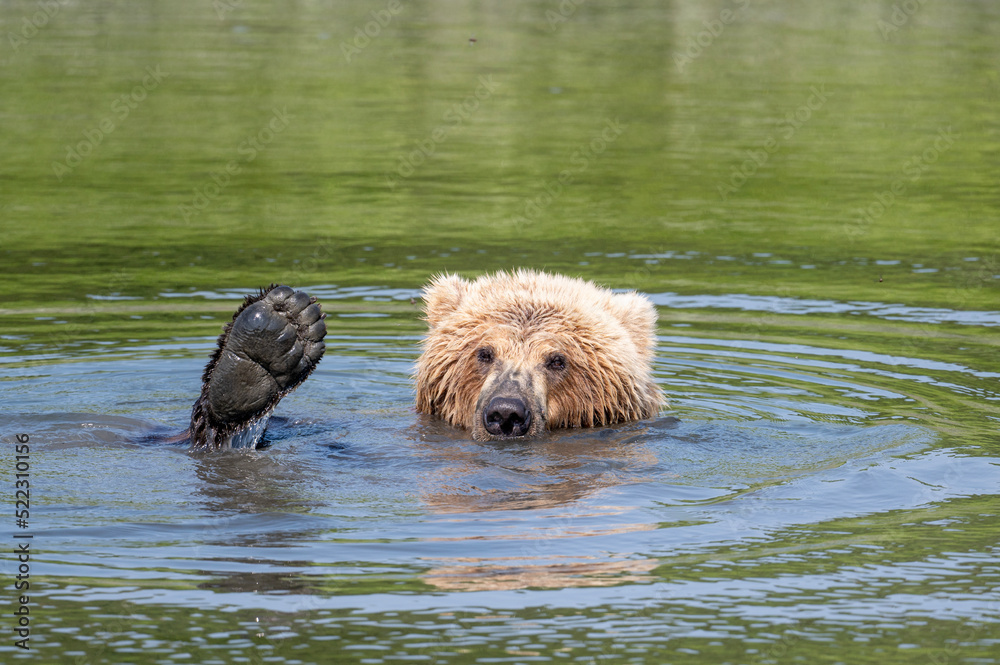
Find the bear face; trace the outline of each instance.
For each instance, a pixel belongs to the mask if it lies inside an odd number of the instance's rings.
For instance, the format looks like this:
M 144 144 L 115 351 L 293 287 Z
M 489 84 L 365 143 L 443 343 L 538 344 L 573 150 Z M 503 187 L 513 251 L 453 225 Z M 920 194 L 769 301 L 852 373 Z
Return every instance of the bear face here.
M 484 276 L 470 282 L 454 275 L 439 275 L 423 290 L 429 330 L 416 369 L 417 411 L 440 416 L 453 425 L 469 429 L 476 440 L 488 440 L 533 436 L 552 428 L 600 426 L 655 416 L 664 399 L 651 377 L 651 363 L 655 349 L 655 310 L 647 299 L 635 293 L 618 294 L 579 279 L 526 270 Z

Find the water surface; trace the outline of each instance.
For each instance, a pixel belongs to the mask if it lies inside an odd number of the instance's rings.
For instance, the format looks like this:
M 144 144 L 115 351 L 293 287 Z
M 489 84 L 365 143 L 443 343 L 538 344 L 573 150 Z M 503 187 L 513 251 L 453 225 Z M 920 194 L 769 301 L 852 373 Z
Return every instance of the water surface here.
M 502 3 L 438 2 L 369 3 L 84 3 L 1 3 L 0 188 L 0 398 L 0 468 L 13 488 L 15 435 L 31 437 L 30 528 L 0 521 L 5 542 L 31 531 L 31 650 L 0 643 L 3 661 L 106 663 L 351 662 L 997 663 L 1000 615 L 997 514 L 1000 503 L 997 154 L 1000 16 L 994 3 L 924 4 L 900 16 L 892 3 Z M 410 374 L 423 334 L 418 289 L 435 272 L 480 273 L 517 265 L 563 272 L 648 294 L 661 314 L 655 374 L 672 403 L 657 419 L 614 428 L 554 433 L 531 443 L 480 443 L 414 411 Z M 207 455 L 151 441 L 184 428 L 215 336 L 245 293 L 275 280 L 318 294 L 329 316 L 328 353 L 312 378 L 279 406 L 266 450 Z M 4 603 L 14 608 L 14 559 L 3 558 Z

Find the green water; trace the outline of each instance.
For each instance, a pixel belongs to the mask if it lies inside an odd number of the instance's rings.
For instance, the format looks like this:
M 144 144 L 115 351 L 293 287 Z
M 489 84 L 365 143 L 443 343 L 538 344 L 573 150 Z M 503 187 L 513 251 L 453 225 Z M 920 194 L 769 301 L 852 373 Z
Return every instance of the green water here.
M 995 663 L 1000 617 L 996 486 L 1000 299 L 1000 7 L 991 2 L 555 2 L 386 1 L 344 3 L 242 2 L 49 2 L 0 2 L 0 389 L 12 419 L 0 433 L 29 430 L 54 446 L 39 501 L 54 534 L 38 555 L 40 589 L 31 653 L 0 643 L 4 655 L 46 662 L 319 662 L 334 654 L 344 662 L 656 662 Z M 347 459 L 347 472 L 309 446 L 331 435 L 311 433 L 252 463 L 234 504 L 255 492 L 271 498 L 236 511 L 251 521 L 205 535 L 190 525 L 208 471 L 179 452 L 149 454 L 178 494 L 151 509 L 137 490 L 120 484 L 118 464 L 162 492 L 137 447 L 95 447 L 93 477 L 63 497 L 53 476 L 88 464 L 62 450 L 79 433 L 54 413 L 114 414 L 182 427 L 207 349 L 241 292 L 278 281 L 322 293 L 332 322 L 328 358 L 292 409 L 345 429 L 348 444 L 373 436 L 380 454 L 413 425 L 406 376 L 422 326 L 411 298 L 432 274 L 447 270 L 471 275 L 517 266 L 549 269 L 662 296 L 658 375 L 692 444 L 754 427 L 742 461 L 711 448 L 712 470 L 699 465 L 699 448 L 669 448 L 678 467 L 665 470 L 617 449 L 601 459 L 641 488 L 565 502 L 597 534 L 629 526 L 600 518 L 606 500 L 637 506 L 648 540 L 595 541 L 540 562 L 457 573 L 432 544 L 442 537 L 462 541 L 467 560 L 490 557 L 511 533 L 473 549 L 490 520 L 449 522 L 427 509 L 458 510 L 440 485 L 405 492 L 377 484 L 353 490 L 364 474 L 407 480 L 407 472 Z M 822 476 L 857 459 L 890 466 L 878 450 L 940 452 L 940 465 L 911 457 L 928 494 Z M 802 474 L 816 474 L 797 494 L 744 504 L 753 489 L 777 488 Z M 492 454 L 454 444 L 471 488 Z M 322 487 L 272 474 L 267 458 L 308 467 Z M 514 511 L 524 540 L 562 513 Z M 852 441 L 813 461 L 793 443 Z M 563 460 L 545 468 L 569 496 L 579 496 Z M 343 535 L 360 523 L 356 549 L 330 556 Z M 689 498 L 678 486 L 726 488 Z M 294 520 L 310 510 L 340 523 Z M 208 550 L 189 557 L 182 548 L 189 538 Z M 290 514 L 292 536 L 268 515 Z M 381 537 L 414 552 L 378 550 Z M 133 538 L 129 525 L 165 524 Z M 424 459 L 428 475 L 452 467 Z M 258 605 L 226 594 L 263 594 Z M 813 496 L 848 506 L 839 515 Z
M 767 293 L 992 309 L 997 240 L 997 12 L 992 3 L 924 4 L 902 27 L 883 38 L 879 25 L 893 16 L 889 3 L 749 4 L 711 41 L 702 33 L 731 3 L 621 3 L 613 7 L 583 2 L 561 23 L 551 19 L 558 3 L 402 3 L 400 11 L 349 64 L 342 50 L 385 4 L 335 5 L 243 2 L 227 13 L 219 3 L 65 4 L 32 38 L 2 50 L 2 196 L 5 309 L 83 303 L 84 293 L 153 296 L 167 289 L 248 287 L 272 279 L 311 284 L 421 283 L 430 272 L 538 265 L 620 282 L 617 263 L 579 266 L 580 255 L 592 251 L 688 251 L 742 257 L 764 252 L 791 263 L 745 271 L 726 263 L 698 260 L 634 277 L 638 287 L 690 292 Z M 33 3 L 7 3 L 2 14 L 8 43 L 38 8 Z M 552 201 L 525 214 L 531 201 L 544 201 L 565 169 L 573 178 Z M 883 213 L 864 218 L 856 211 L 877 206 L 885 191 L 896 198 Z M 734 193 L 720 194 L 740 169 L 752 175 Z M 693 61 L 678 63 L 693 41 L 710 42 Z M 233 163 L 240 171 L 221 189 L 214 181 Z M 600 143 L 608 122 L 618 123 L 620 134 Z M 754 173 L 747 151 L 768 157 Z M 268 135 L 276 110 L 288 118 Z M 96 145 L 104 121 L 115 127 Z M 901 261 L 893 266 L 873 267 L 875 260 Z M 938 272 L 913 273 L 913 263 Z M 262 133 L 259 150 L 246 142 Z M 899 178 L 905 191 L 891 194 Z

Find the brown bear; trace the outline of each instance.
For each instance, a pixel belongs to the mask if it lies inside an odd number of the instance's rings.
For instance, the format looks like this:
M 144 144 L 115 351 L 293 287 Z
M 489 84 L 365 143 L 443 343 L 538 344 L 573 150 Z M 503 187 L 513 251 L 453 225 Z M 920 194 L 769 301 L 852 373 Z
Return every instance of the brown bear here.
M 534 436 L 548 429 L 598 426 L 653 417 L 665 399 L 651 377 L 651 362 L 654 357 L 656 312 L 649 300 L 634 292 L 616 293 L 579 279 L 527 270 L 483 276 L 471 282 L 454 275 L 440 275 L 423 290 L 429 330 L 416 369 L 416 410 L 441 417 L 450 423 L 470 430 L 474 439 L 487 440 Z
M 470 430 L 474 439 L 487 440 L 533 436 L 553 428 L 597 426 L 653 417 L 664 400 L 650 373 L 655 347 L 655 310 L 647 299 L 634 292 L 617 294 L 583 280 L 527 270 L 500 272 L 470 282 L 450 274 L 435 278 L 423 291 L 429 330 L 416 369 L 417 410 Z M 215 448 L 258 447 L 277 402 L 308 378 L 324 354 L 325 316 L 315 298 L 285 286 L 274 285 L 248 297 L 221 333 L 216 350 L 205 369 L 201 394 L 192 409 L 190 429 L 174 440 L 190 440 L 194 447 Z

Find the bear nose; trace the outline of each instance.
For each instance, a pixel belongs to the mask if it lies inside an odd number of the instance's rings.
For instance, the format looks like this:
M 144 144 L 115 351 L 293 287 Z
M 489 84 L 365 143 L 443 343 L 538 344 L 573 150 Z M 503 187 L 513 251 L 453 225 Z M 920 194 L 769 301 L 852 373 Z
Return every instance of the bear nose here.
M 523 400 L 517 398 L 503 397 L 494 397 L 489 402 L 484 412 L 484 424 L 487 431 L 491 434 L 497 436 L 519 437 L 527 434 L 531 421 L 531 412 Z

